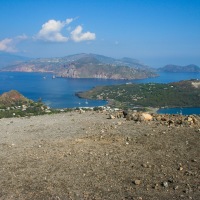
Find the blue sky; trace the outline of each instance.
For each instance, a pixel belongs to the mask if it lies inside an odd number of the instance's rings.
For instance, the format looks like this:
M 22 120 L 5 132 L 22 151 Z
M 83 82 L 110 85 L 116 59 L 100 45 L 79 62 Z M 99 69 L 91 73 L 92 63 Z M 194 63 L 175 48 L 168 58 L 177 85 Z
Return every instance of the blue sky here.
M 30 57 L 49 57 L 64 56 L 79 53 L 94 53 L 109 56 L 116 58 L 129 57 L 137 59 L 144 63 L 154 67 L 160 67 L 169 64 L 187 65 L 192 63 L 200 66 L 200 0 L 0 0 L 0 51 Z

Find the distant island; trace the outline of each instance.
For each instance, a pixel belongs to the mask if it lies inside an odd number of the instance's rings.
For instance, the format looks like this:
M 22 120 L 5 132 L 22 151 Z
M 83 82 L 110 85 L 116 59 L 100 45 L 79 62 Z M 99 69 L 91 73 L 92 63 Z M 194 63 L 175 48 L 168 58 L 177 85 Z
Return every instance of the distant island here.
M 192 64 L 185 66 L 181 66 L 175 65 L 169 64 L 171 65 L 167 65 L 163 67 L 158 69 L 159 71 L 166 72 L 175 72 L 173 73 L 185 72 L 189 73 L 192 72 L 196 72 L 200 73 L 200 67 L 196 65 Z
M 128 58 L 116 59 L 109 57 L 104 56 L 95 54 L 87 54 L 81 53 L 83 54 L 77 54 L 63 57 L 51 58 L 41 58 L 30 60 L 16 64 L 10 65 L 6 67 L 1 68 L 1 71 L 7 71 L 30 72 L 47 72 L 54 73 L 55 77 L 78 78 L 90 78 L 113 79 L 141 79 L 146 78 L 153 77 L 157 76 L 156 72 L 148 66 L 143 64 L 138 61 L 134 59 Z
M 112 107 L 125 108 L 135 108 L 152 107 L 156 108 L 165 107 L 200 107 L 200 81 L 196 80 L 190 80 L 188 81 L 183 81 L 165 84 L 156 83 L 136 84 L 128 84 L 108 86 L 102 86 L 96 87 L 91 90 L 84 92 L 80 92 L 76 94 L 82 98 L 93 99 L 97 99 L 108 100 Z

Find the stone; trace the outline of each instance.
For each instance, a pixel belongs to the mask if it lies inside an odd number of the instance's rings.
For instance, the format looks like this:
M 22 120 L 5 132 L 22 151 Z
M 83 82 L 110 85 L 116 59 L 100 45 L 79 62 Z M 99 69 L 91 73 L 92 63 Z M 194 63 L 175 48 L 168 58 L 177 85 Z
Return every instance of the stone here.
M 129 121 L 133 119 L 132 115 L 128 114 L 126 117 L 126 121 L 127 120 Z
M 193 116 L 193 118 L 192 116 L 193 122 L 194 124 L 198 124 L 198 119 Z
M 154 118 L 158 121 L 161 121 L 161 118 L 163 118 L 159 115 L 156 117 Z
M 138 117 L 138 121 L 141 122 L 145 121 L 145 117 L 143 115 L 139 115 Z
M 136 185 L 140 185 L 141 184 L 141 180 L 138 179 L 134 181 L 135 186 Z
M 159 185 L 156 183 L 153 187 L 154 189 L 158 189 Z
M 132 115 L 132 120 L 137 121 L 139 120 L 139 118 L 138 114 L 134 113 Z
M 148 161 L 146 165 L 145 163 L 141 165 L 143 166 L 141 167 L 147 168 L 151 168 L 152 167 L 149 163 L 148 165 Z
M 128 114 L 128 111 L 123 111 L 123 115 L 125 119 Z
M 177 169 L 180 171 L 184 170 L 183 169 L 183 167 L 181 166 Z
M 176 190 L 180 187 L 177 185 L 172 188 L 175 190 Z
M 167 118 L 165 117 L 161 117 L 161 121 L 167 121 Z
M 124 116 L 122 112 L 117 112 L 116 115 L 117 118 L 123 118 Z
M 173 120 L 172 120 L 168 120 L 168 124 L 169 126 L 175 123 L 174 122 Z
M 167 181 L 164 181 L 162 184 L 165 188 L 169 186 Z
M 142 167 L 147 168 L 147 164 L 142 164 Z
M 152 121 L 153 118 L 151 114 L 147 113 L 142 113 L 142 115 L 141 115 L 144 121 Z
M 79 112 L 81 114 L 86 112 L 82 109 L 80 109 Z
M 173 178 L 169 178 L 171 179 L 168 179 L 169 184 L 170 183 L 174 183 L 174 182 Z
M 115 116 L 111 114 L 109 115 L 109 119 L 115 119 Z
M 188 122 L 192 122 L 193 121 L 192 117 L 188 117 L 187 120 Z

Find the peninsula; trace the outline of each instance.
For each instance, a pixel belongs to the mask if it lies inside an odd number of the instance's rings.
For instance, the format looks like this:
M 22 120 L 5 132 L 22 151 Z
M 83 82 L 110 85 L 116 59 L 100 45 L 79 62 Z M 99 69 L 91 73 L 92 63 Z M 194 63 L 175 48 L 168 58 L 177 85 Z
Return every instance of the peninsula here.
M 142 107 L 196 107 L 200 107 L 200 80 L 190 80 L 188 81 L 183 81 L 166 84 L 155 83 L 137 84 L 128 84 L 108 86 L 96 87 L 89 91 L 76 93 L 80 97 L 90 99 L 97 99 L 108 100 L 113 107 L 127 108 Z

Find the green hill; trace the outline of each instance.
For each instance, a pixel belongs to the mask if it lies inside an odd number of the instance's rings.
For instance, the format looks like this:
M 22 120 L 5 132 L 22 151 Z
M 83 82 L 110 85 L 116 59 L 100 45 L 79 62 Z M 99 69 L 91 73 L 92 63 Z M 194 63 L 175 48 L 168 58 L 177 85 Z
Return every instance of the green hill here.
M 113 106 L 120 107 L 126 107 L 130 108 L 137 107 L 200 107 L 200 81 L 196 80 L 192 80 L 188 81 L 184 81 L 166 84 L 155 83 L 139 84 L 130 84 L 109 86 L 97 87 L 89 91 L 76 94 L 80 97 L 89 99 L 96 99 L 109 100 Z

